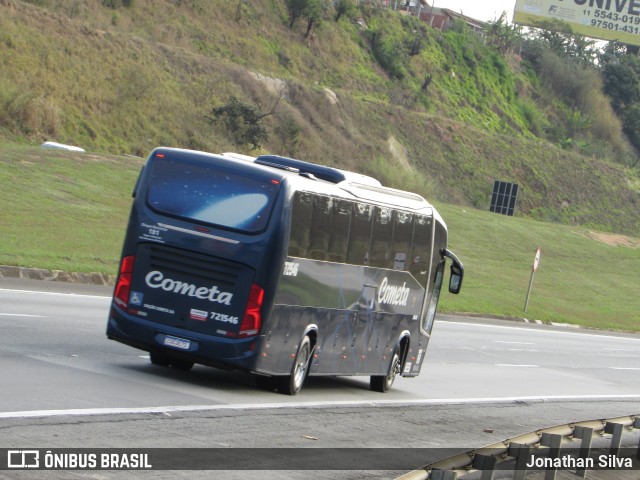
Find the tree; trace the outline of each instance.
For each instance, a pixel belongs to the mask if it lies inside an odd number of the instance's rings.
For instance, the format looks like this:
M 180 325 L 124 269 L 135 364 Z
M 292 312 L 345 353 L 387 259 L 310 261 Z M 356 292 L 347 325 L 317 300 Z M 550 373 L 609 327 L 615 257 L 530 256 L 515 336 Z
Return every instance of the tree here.
M 524 40 L 524 38 L 516 26 L 508 23 L 507 18 L 507 13 L 503 12 L 498 19 L 492 22 L 488 22 L 484 30 L 487 38 L 487 43 L 497 49 L 503 54 L 514 51 L 520 48 Z
M 326 0 L 285 0 L 285 1 L 289 15 L 289 28 L 293 29 L 295 23 L 299 18 L 303 17 L 307 19 L 305 38 L 309 36 L 312 29 L 322 21 L 324 13 L 327 8 Z
M 289 28 L 292 29 L 297 19 L 303 16 L 307 4 L 307 0 L 285 0 L 286 5 L 289 16 Z
M 598 57 L 598 63 L 601 67 L 609 64 L 613 62 L 620 61 L 628 52 L 627 45 L 613 41 L 609 41 L 605 46 L 600 53 Z
M 342 16 L 350 17 L 357 11 L 356 6 L 352 0 L 338 0 L 335 6 L 335 11 L 336 11 L 334 19 L 337 23 Z
M 640 151 L 640 103 L 635 103 L 626 108 L 623 114 L 623 129 L 629 140 L 636 150 Z M 637 160 L 635 164 L 637 164 Z
M 623 111 L 625 107 L 640 101 L 640 60 L 634 55 L 625 55 L 617 61 L 613 61 L 608 63 L 602 67 L 602 76 L 604 84 L 604 91 L 611 99 L 611 103 L 614 109 L 619 113 Z
M 305 34 L 305 40 L 309 35 L 314 26 L 318 24 L 322 21 L 324 8 L 325 7 L 324 0 L 306 0 L 306 5 L 303 11 L 303 15 L 307 18 L 307 26 Z
M 235 97 L 232 97 L 227 105 L 216 107 L 212 109 L 210 116 L 204 116 L 209 120 L 211 124 L 222 124 L 227 132 L 232 138 L 233 143 L 238 146 L 250 145 L 254 149 L 259 148 L 263 142 L 268 141 L 268 134 L 266 129 L 262 122 L 265 117 L 272 114 L 274 109 L 268 113 L 261 113 L 251 106 L 242 102 Z
M 635 54 L 613 55 L 605 50 L 610 55 L 605 58 L 608 62 L 602 66 L 603 90 L 610 97 L 611 105 L 622 120 L 624 133 L 636 150 L 640 151 L 640 60 Z
M 565 58 L 571 58 L 585 63 L 594 64 L 597 57 L 598 51 L 596 45 L 596 41 L 579 34 L 574 34 L 571 28 L 568 24 L 556 20 L 548 21 L 539 22 L 535 28 L 531 30 L 529 37 L 533 40 L 541 43 L 560 57 Z

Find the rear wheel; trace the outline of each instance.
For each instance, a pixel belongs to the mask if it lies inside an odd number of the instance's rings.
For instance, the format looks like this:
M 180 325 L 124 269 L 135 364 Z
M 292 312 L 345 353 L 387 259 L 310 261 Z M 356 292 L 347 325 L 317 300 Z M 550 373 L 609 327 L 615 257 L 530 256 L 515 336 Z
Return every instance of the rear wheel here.
M 311 344 L 309 336 L 305 336 L 301 342 L 291 371 L 291 374 L 286 376 L 276 377 L 277 387 L 280 393 L 291 395 L 296 395 L 301 389 L 308 372 L 308 367 L 311 354 Z
M 152 351 L 150 354 L 150 360 L 152 364 L 160 366 L 169 367 L 180 370 L 185 371 L 189 371 L 193 366 L 195 362 L 191 362 L 184 360 L 178 359 L 170 355 L 156 351 Z
M 400 372 L 401 365 L 400 360 L 399 349 L 396 347 L 389 370 L 388 375 L 375 376 L 371 376 L 370 381 L 370 386 L 371 390 L 383 393 L 387 392 L 393 384 L 396 377 Z

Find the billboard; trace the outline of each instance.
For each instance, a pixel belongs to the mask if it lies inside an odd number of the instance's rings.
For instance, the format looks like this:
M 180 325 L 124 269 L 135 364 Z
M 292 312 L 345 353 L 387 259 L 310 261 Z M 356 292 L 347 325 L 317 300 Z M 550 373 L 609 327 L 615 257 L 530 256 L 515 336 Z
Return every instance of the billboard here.
M 549 28 L 546 24 L 556 21 L 564 22 L 570 26 L 573 33 L 600 39 L 635 45 L 640 45 L 640 0 L 516 0 L 513 23 L 537 27 Z

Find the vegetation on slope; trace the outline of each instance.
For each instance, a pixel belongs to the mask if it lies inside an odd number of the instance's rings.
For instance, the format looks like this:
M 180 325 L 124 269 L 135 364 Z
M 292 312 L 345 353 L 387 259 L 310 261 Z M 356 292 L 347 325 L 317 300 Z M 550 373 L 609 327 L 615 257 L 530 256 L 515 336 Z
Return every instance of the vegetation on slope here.
M 225 106 L 235 97 L 261 114 L 276 110 L 262 120 L 269 135 L 259 149 L 377 175 L 388 185 L 415 190 L 434 200 L 487 209 L 494 178 L 514 181 L 521 185 L 520 212 L 537 218 L 639 235 L 638 172 L 624 165 L 633 164 L 633 151 L 623 136 L 620 123 L 602 93 L 602 82 L 583 65 L 558 59 L 557 53 L 544 48 L 526 48 L 524 60 L 510 50 L 479 39 L 460 25 L 444 33 L 401 13 L 366 5 L 338 18 L 329 6 L 308 31 L 308 21 L 291 22 L 287 0 L 271 0 L 222 2 L 199 0 L 0 0 L 0 136 L 18 142 L 37 142 L 47 139 L 80 145 L 91 151 L 145 155 L 158 144 L 216 151 L 251 151 L 251 144 L 239 144 L 221 122 L 210 122 L 212 111 Z

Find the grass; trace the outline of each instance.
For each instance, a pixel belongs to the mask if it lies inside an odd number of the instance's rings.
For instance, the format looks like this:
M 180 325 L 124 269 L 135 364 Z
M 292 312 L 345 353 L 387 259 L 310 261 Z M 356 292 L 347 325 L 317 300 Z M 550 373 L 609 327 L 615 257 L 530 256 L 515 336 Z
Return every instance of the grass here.
M 640 331 L 640 239 L 609 235 L 607 243 L 596 239 L 589 229 L 552 224 L 516 217 L 507 217 L 469 208 L 438 203 L 437 207 L 449 226 L 451 248 L 465 264 L 465 281 L 462 293 L 457 296 L 443 294 L 440 306 L 441 312 L 462 312 L 580 324 L 588 327 Z M 132 157 L 75 153 L 0 142 L 0 264 L 84 272 L 115 273 L 131 201 L 130 195 L 143 160 Z M 523 308 L 536 247 L 542 249 L 542 259 L 534 280 L 528 311 L 524 313 Z M 614 239 L 626 240 L 629 246 L 616 246 L 609 244 Z
M 522 218 L 512 217 L 447 205 L 437 205 L 449 228 L 451 249 L 457 253 L 465 265 L 466 275 L 463 293 L 457 296 L 444 295 L 442 299 L 441 311 L 466 312 L 533 319 L 542 321 L 578 324 L 595 328 L 610 328 L 640 332 L 640 297 L 638 289 L 640 282 L 640 240 L 616 235 L 602 235 L 607 242 L 596 239 L 591 230 L 541 222 Z M 539 268 L 535 275 L 527 312 L 523 310 L 535 252 L 540 246 L 542 254 Z M 615 245 L 614 240 L 625 240 L 630 246 Z
M 0 223 L 2 230 L 0 237 L 0 264 L 56 269 L 69 271 L 114 273 L 117 267 L 132 191 L 142 160 L 137 158 L 102 155 L 79 154 L 62 151 L 2 144 L 0 159 Z

